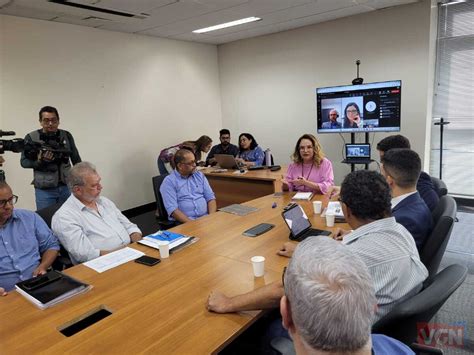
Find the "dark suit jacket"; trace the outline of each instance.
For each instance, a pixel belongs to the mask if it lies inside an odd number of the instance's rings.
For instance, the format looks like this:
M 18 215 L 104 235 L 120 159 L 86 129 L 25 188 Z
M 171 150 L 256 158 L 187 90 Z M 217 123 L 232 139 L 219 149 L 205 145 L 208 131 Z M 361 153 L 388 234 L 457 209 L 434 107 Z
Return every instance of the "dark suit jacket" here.
M 417 184 L 417 189 L 420 195 L 430 210 L 433 211 L 436 207 L 439 201 L 439 197 L 431 178 L 427 173 L 422 171 L 420 174 Z
M 412 235 L 415 241 L 418 250 L 420 251 L 425 241 L 432 229 L 433 222 L 431 212 L 423 200 L 418 192 L 409 196 L 403 200 L 392 209 L 392 214 L 395 218 L 397 222 L 404 226 Z

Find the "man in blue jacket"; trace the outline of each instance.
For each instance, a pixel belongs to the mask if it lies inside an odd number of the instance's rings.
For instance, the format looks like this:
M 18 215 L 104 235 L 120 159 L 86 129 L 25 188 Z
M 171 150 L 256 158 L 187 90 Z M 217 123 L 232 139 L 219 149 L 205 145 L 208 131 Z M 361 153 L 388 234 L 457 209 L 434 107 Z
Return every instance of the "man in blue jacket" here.
M 409 149 L 391 149 L 383 155 L 382 161 L 381 172 L 385 177 L 391 189 L 392 199 L 392 214 L 395 218 L 397 222 L 404 226 L 412 235 L 415 241 L 418 250 L 420 251 L 432 229 L 433 220 L 429 209 L 417 190 L 417 183 L 421 169 L 421 160 L 417 153 Z

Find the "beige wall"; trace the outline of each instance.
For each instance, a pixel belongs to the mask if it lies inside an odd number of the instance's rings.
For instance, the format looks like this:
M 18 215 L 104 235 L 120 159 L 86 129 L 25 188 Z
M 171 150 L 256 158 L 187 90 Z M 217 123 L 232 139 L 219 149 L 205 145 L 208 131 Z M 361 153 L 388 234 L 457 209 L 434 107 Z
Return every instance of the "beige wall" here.
M 61 117 L 61 127 L 73 133 L 83 159 L 96 163 L 103 180 L 104 194 L 116 202 L 120 209 L 127 209 L 155 201 L 150 178 L 157 174 L 156 158 L 159 151 L 164 147 L 206 134 L 217 139 L 217 131 L 221 124 L 220 95 L 216 46 L 170 40 L 105 31 L 72 25 L 6 16 L 0 16 L 0 72 L 3 91 L 0 95 L 0 121 L 2 129 L 15 130 L 20 137 L 39 127 L 38 112 L 43 105 L 57 106 Z M 7 179 L 20 199 L 17 206 L 34 209 L 34 193 L 31 185 L 32 171 L 19 167 L 20 154 L 5 153 Z
M 420 3 L 386 9 L 284 32 L 222 45 L 218 49 L 222 104 L 223 125 L 230 129 L 235 137 L 241 132 L 250 131 L 263 148 L 271 147 L 278 163 L 288 163 L 291 152 L 298 137 L 305 132 L 316 133 L 316 114 L 315 89 L 319 87 L 350 84 L 356 73 L 355 59 L 361 59 L 361 76 L 368 82 L 402 79 L 402 131 L 411 141 L 414 149 L 423 157 L 427 140 L 426 117 L 432 111 L 427 109 L 431 93 L 430 72 L 430 1 L 424 1 Z M 318 135 L 327 155 L 334 163 L 336 181 L 340 182 L 350 167 L 341 164 L 343 142 L 337 134 Z M 374 145 L 386 135 L 378 132 L 375 136 Z M 350 141 L 350 134 L 344 134 L 346 141 Z M 362 133 L 359 138 L 364 139 Z

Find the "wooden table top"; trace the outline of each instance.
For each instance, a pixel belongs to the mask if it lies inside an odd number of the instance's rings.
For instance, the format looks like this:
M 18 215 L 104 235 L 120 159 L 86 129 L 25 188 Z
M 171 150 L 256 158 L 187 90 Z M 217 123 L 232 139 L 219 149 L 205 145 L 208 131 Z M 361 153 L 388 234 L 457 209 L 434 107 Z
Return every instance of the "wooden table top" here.
M 243 217 L 221 212 L 175 227 L 173 231 L 198 237 L 199 241 L 180 251 L 153 267 L 130 262 L 100 274 L 82 265 L 67 269 L 66 273 L 92 285 L 92 290 L 46 310 L 39 310 L 15 291 L 0 299 L 0 354 L 41 352 L 54 353 L 123 353 L 127 352 L 194 353 L 210 353 L 219 351 L 253 323 L 261 313 L 257 311 L 222 315 L 208 312 L 204 306 L 210 291 L 217 289 L 231 296 L 249 291 L 280 279 L 283 267 L 287 265 L 289 259 L 275 253 L 288 238 L 289 232 L 281 216 L 282 208 L 291 201 L 291 193 L 278 197 L 271 195 L 245 203 L 260 210 Z M 57 329 L 63 325 L 100 306 L 107 307 L 113 314 L 69 338 L 62 335 Z M 242 237 L 242 232 L 255 225 L 263 222 L 275 224 L 275 228 L 256 238 Z M 262 254 L 266 259 L 264 277 L 254 279 L 250 257 Z M 319 215 L 313 215 L 311 202 L 300 202 L 315 228 L 326 229 L 324 221 Z M 144 251 L 147 255 L 158 257 L 159 251 L 142 245 L 132 244 L 134 248 Z M 313 200 L 322 199 L 316 195 Z M 275 201 L 277 208 L 271 207 Z
M 280 180 L 282 175 L 285 175 L 287 170 L 287 166 L 282 166 L 281 170 L 275 171 L 271 171 L 268 169 L 251 170 L 247 170 L 245 173 L 241 173 L 237 170 L 230 170 L 223 172 L 213 172 L 217 168 L 205 168 L 200 170 L 207 176 L 223 177 L 230 178 L 236 178 L 258 180 L 262 180 L 271 181 Z

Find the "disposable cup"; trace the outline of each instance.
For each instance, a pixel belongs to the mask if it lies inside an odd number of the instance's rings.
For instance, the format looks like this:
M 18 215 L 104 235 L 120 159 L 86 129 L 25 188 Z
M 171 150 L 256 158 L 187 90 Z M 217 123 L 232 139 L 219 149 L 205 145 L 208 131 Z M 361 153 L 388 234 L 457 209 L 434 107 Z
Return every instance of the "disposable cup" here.
M 264 268 L 265 258 L 262 256 L 255 256 L 251 258 L 251 260 L 253 267 L 254 276 L 257 277 L 262 277 L 264 274 Z
M 330 213 L 326 213 L 326 223 L 327 227 L 333 227 L 335 222 L 335 214 Z
M 163 259 L 164 258 L 168 258 L 169 256 L 169 243 L 167 242 L 162 242 L 164 243 L 160 243 L 159 246 L 160 257 Z
M 314 200 L 313 205 L 314 214 L 320 214 L 322 209 L 322 202 L 320 201 L 315 201 Z

